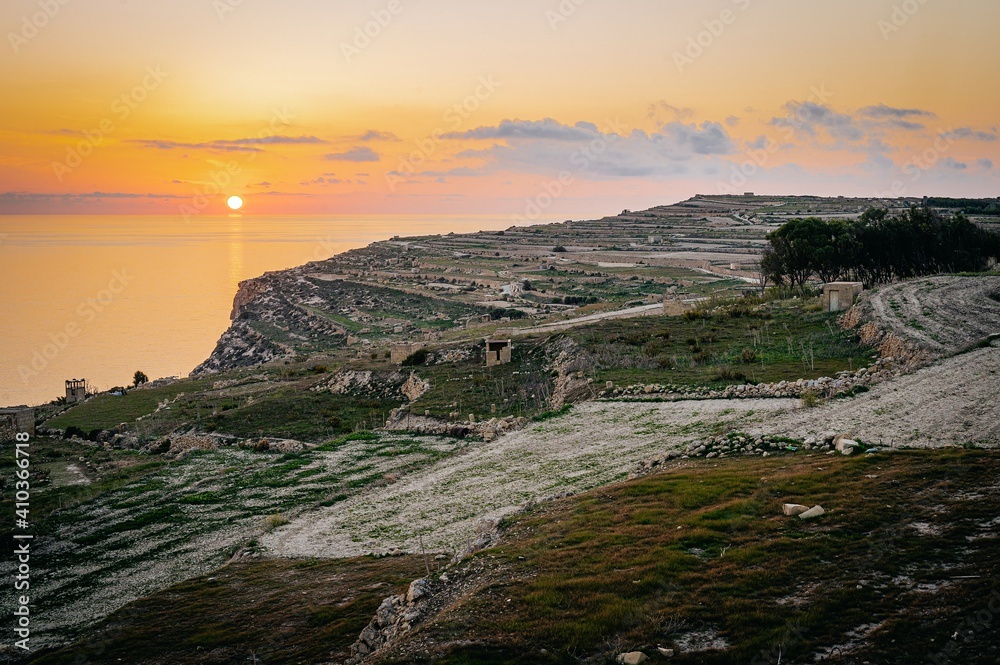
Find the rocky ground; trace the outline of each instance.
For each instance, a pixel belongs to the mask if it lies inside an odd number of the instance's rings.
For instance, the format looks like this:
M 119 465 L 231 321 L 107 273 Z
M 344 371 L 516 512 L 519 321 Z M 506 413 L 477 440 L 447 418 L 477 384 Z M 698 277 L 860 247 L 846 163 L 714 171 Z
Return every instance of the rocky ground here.
M 955 353 L 992 335 L 1000 335 L 1000 277 L 993 276 L 971 277 L 942 276 L 914 280 L 887 286 L 863 295 L 859 309 L 861 318 L 939 355 Z
M 314 510 L 265 536 L 260 542 L 270 555 L 293 557 L 343 557 L 394 550 L 420 552 L 420 536 L 428 549 L 452 553 L 464 550 L 502 517 L 518 512 L 527 504 L 567 494 L 574 494 L 626 478 L 639 461 L 671 449 L 678 449 L 728 427 L 736 429 L 761 429 L 781 411 L 798 408 L 798 400 L 721 400 L 632 404 L 593 402 L 577 405 L 569 415 L 540 423 L 487 444 L 476 444 L 459 455 L 404 478 L 399 482 L 329 508 Z

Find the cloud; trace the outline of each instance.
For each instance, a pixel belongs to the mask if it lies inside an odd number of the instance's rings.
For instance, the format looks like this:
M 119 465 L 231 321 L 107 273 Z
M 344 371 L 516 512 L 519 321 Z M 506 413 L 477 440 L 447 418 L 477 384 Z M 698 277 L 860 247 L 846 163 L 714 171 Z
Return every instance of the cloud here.
M 462 132 L 453 132 L 442 135 L 446 139 L 541 139 L 563 141 L 573 141 L 586 140 L 593 137 L 597 132 L 597 126 L 590 123 L 580 122 L 571 127 L 560 123 L 554 119 L 549 118 L 538 121 L 504 120 L 496 127 L 485 126 Z
M 770 124 L 777 127 L 790 128 L 797 132 L 816 138 L 821 130 L 825 130 L 832 138 L 849 141 L 860 141 L 864 136 L 864 132 L 851 115 L 836 112 L 828 106 L 809 101 L 803 102 L 792 101 L 785 104 L 783 108 L 787 111 L 787 116 L 779 118 L 772 118 Z
M 61 193 L 57 192 L 47 193 L 16 191 L 0 192 L 0 204 L 11 203 L 50 202 L 77 202 L 99 200 L 146 199 L 160 200 L 165 199 L 183 199 L 188 197 L 171 194 L 138 193 L 124 192 L 105 192 L 97 191 L 86 193 Z
M 988 171 L 992 170 L 994 166 L 994 162 L 987 158 L 982 158 L 977 161 L 978 166 L 984 171 Z
M 892 119 L 906 119 L 915 117 L 932 118 L 937 118 L 936 114 L 930 111 L 919 109 L 906 109 L 890 107 L 884 104 L 879 104 L 862 108 L 859 112 L 861 116 L 879 120 Z
M 398 142 L 401 140 L 393 133 L 388 131 L 368 130 L 358 138 L 359 140 L 364 142 L 373 141 L 383 141 Z
M 997 142 L 998 136 L 995 128 L 988 132 L 975 130 L 969 127 L 962 127 L 957 129 L 947 131 L 940 134 L 944 138 L 954 140 L 961 140 L 963 139 L 986 142 Z
M 375 162 L 380 161 L 381 157 L 373 150 L 366 146 L 357 146 L 343 152 L 337 153 L 332 153 L 325 155 L 325 159 L 332 161 L 365 162 Z
M 540 121 L 505 120 L 494 126 L 481 127 L 465 132 L 452 134 L 450 138 L 471 139 L 490 139 L 498 142 L 488 147 L 461 151 L 454 157 L 478 162 L 476 166 L 464 165 L 442 171 L 431 169 L 413 174 L 428 177 L 475 176 L 498 172 L 511 172 L 549 174 L 569 171 L 580 177 L 601 178 L 634 177 L 655 177 L 685 174 L 710 168 L 708 163 L 716 156 L 732 153 L 735 145 L 723 126 L 714 122 L 691 124 L 676 121 L 665 124 L 659 132 L 631 131 L 614 123 L 602 130 L 592 123 L 584 122 L 568 125 L 548 118 Z
M 281 136 L 271 136 L 259 138 L 248 138 L 232 140 L 216 140 L 207 142 L 195 143 L 166 140 L 134 139 L 126 142 L 138 144 L 144 147 L 168 150 L 181 148 L 188 149 L 199 149 L 223 152 L 263 152 L 262 145 L 288 145 L 323 144 L 328 142 L 313 136 L 301 136 L 297 137 Z
M 941 161 L 942 166 L 953 169 L 958 170 L 964 170 L 968 169 L 968 164 L 964 162 L 959 162 L 951 157 L 947 157 Z

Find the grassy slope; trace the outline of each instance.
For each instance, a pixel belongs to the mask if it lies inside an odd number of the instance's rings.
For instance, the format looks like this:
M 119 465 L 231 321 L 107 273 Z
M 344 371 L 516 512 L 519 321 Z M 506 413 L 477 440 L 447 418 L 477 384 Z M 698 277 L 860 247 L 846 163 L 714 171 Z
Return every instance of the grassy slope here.
M 947 450 L 899 453 L 852 459 L 822 456 L 705 462 L 545 506 L 514 522 L 502 547 L 479 557 L 494 558 L 506 569 L 508 580 L 492 584 L 413 638 L 422 651 L 433 639 L 432 658 L 412 654 L 383 661 L 465 664 L 609 662 L 613 651 L 673 645 L 684 632 L 716 631 L 733 646 L 726 652 L 680 653 L 673 663 L 775 663 L 779 644 L 786 663 L 813 662 L 812 654 L 850 641 L 849 632 L 865 625 L 880 625 L 867 644 L 854 654 L 845 648 L 825 663 L 915 663 L 944 648 L 964 621 L 986 608 L 1000 571 L 996 528 L 988 526 L 1000 510 L 1000 498 L 994 489 L 1000 461 L 991 453 Z M 953 662 L 994 664 L 1000 654 L 1000 635 L 994 630 L 976 630 Z M 823 504 L 830 513 L 811 523 L 781 516 L 780 505 L 784 501 Z M 913 523 L 931 525 L 923 535 Z
M 404 591 L 411 580 L 418 576 L 423 564 L 417 556 L 378 560 L 368 559 L 337 561 L 264 561 L 233 564 L 211 576 L 189 580 L 134 603 L 111 616 L 90 638 L 68 648 L 40 655 L 30 662 L 42 665 L 82 662 L 92 663 L 207 664 L 250 662 L 255 654 L 258 662 L 279 665 L 285 663 L 341 662 L 349 656 L 349 648 L 386 596 Z
M 946 647 L 965 620 L 986 609 L 1000 569 L 995 528 L 986 526 L 1000 511 L 994 480 L 1000 475 L 1000 460 L 987 452 L 950 449 L 851 458 L 801 455 L 766 459 L 685 462 L 674 470 L 541 506 L 507 524 L 502 546 L 465 561 L 448 574 L 459 579 L 471 569 L 493 569 L 483 588 L 420 629 L 380 662 L 475 664 L 609 662 L 613 651 L 675 644 L 686 632 L 715 631 L 732 645 L 727 652 L 679 653 L 673 663 L 775 663 L 780 644 L 784 664 L 813 662 L 812 654 L 849 641 L 848 633 L 862 626 L 879 625 L 862 647 L 839 651 L 827 663 L 916 663 Z M 381 598 L 401 588 L 407 576 L 419 576 L 419 561 L 366 559 L 313 565 L 266 561 L 222 569 L 213 583 L 202 579 L 176 586 L 127 607 L 97 628 L 88 646 L 92 663 L 113 663 L 139 653 L 149 662 L 204 663 L 234 662 L 255 650 L 266 663 L 326 662 L 317 648 L 343 652 Z M 952 663 L 993 664 L 1000 655 L 1000 634 L 980 628 L 952 656 Z M 811 523 L 780 515 L 780 504 L 786 501 L 824 504 L 829 514 Z M 372 580 L 394 580 L 392 586 L 372 591 Z M 87 646 L 81 643 L 60 653 L 76 654 Z M 353 606 L 338 598 L 364 598 Z M 68 662 L 51 656 L 37 663 Z M 247 630 L 247 623 L 267 630 Z

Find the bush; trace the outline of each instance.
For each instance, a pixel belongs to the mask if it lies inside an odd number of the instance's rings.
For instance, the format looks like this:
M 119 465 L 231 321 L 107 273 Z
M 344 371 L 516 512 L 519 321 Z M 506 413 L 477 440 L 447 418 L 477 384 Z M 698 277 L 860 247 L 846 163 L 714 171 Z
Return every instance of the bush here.
M 820 403 L 820 395 L 814 391 L 810 390 L 802 394 L 801 401 L 804 408 L 816 408 Z
M 756 362 L 758 358 L 757 353 L 755 349 L 747 348 L 743 348 L 741 355 L 741 359 L 744 364 L 752 364 Z
M 279 527 L 289 523 L 288 519 L 280 513 L 279 513 L 268 516 L 265 520 L 264 527 L 265 532 L 269 532 Z
M 746 383 L 747 382 L 747 378 L 746 374 L 731 367 L 723 367 L 716 371 L 713 375 L 711 379 L 714 383 L 720 381 Z
M 682 320 L 692 322 L 692 321 L 705 320 L 711 318 L 711 314 L 702 309 L 693 309 L 685 312 L 682 316 Z
M 563 246 L 559 245 L 559 246 L 554 247 L 552 251 L 555 252 L 562 253 L 567 252 L 566 248 Z

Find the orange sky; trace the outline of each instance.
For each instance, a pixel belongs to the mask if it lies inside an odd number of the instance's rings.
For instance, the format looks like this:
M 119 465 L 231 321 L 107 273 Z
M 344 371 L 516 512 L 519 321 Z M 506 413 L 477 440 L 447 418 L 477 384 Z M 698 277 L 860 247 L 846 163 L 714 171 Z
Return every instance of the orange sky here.
M 0 130 L 0 213 L 158 213 L 183 216 L 223 213 L 225 198 L 238 193 L 248 202 L 243 214 L 370 212 L 497 213 L 528 220 L 600 214 L 670 202 L 698 193 L 725 192 L 993 196 L 1000 194 L 1000 144 L 998 140 L 1000 48 L 993 32 L 1000 23 L 1000 4 L 993 0 L 709 0 L 509 0 L 501 4 L 448 0 L 382 0 L 331 4 L 320 0 L 6 0 L 0 8 L 0 74 L 5 85 Z

